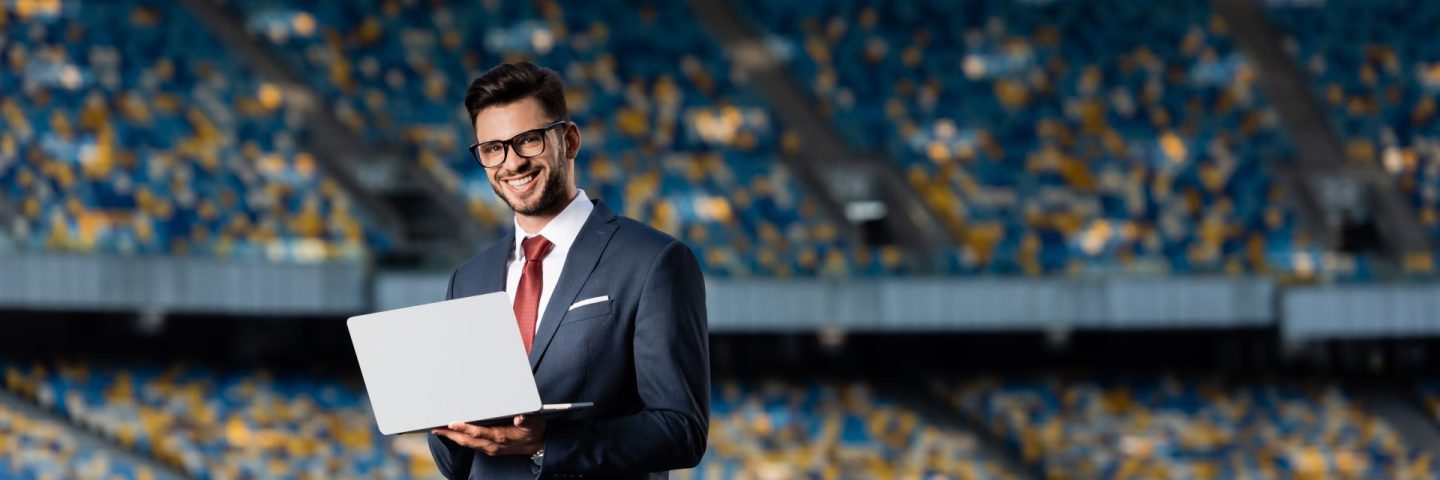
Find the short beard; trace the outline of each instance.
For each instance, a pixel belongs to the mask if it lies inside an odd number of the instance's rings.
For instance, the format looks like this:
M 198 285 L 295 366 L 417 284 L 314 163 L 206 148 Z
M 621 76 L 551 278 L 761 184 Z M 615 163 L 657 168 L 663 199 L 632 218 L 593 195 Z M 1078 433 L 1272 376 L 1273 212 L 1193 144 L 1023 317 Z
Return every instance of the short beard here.
M 566 173 L 562 164 L 561 168 L 551 168 L 546 178 L 544 189 L 534 207 L 522 210 L 506 196 L 502 192 L 498 182 L 491 182 L 492 188 L 500 199 L 506 203 L 508 207 L 518 214 L 531 217 L 538 216 L 547 216 L 560 213 L 568 204 L 569 198 L 567 198 L 563 186 Z

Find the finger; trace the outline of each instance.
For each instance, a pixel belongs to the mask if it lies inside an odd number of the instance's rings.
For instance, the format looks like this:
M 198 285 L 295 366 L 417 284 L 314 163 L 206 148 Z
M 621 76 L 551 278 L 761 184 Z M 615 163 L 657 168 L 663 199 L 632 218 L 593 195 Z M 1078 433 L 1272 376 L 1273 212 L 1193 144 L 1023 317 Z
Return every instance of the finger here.
M 463 422 L 453 421 L 448 426 L 449 429 L 473 437 L 481 437 L 485 428 L 480 426 L 472 425 Z
M 441 430 L 439 434 L 449 439 L 459 445 L 468 448 L 478 450 L 494 449 L 498 446 L 488 439 L 472 437 L 463 433 L 450 430 Z
M 475 439 L 474 438 L 452 430 L 446 429 L 438 429 L 436 434 L 457 444 L 463 447 L 471 448 L 472 443 Z
M 511 427 L 485 427 L 456 422 L 451 424 L 451 429 L 473 438 L 484 439 L 492 442 L 503 443 L 507 440 L 503 430 L 509 429 Z
M 534 416 L 527 416 L 521 415 L 516 417 L 514 423 L 517 428 L 523 431 L 528 432 L 534 431 L 544 425 L 545 421 L 542 417 Z

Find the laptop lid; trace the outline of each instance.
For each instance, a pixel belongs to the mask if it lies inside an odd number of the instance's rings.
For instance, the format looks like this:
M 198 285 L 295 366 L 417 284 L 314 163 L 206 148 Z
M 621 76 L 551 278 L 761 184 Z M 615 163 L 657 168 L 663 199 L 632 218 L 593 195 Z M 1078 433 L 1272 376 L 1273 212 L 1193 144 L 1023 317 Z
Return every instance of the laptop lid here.
M 386 435 L 426 430 L 456 421 L 473 422 L 540 410 L 542 405 L 527 356 L 524 351 L 509 297 L 504 291 L 352 317 L 347 323 L 379 430 Z

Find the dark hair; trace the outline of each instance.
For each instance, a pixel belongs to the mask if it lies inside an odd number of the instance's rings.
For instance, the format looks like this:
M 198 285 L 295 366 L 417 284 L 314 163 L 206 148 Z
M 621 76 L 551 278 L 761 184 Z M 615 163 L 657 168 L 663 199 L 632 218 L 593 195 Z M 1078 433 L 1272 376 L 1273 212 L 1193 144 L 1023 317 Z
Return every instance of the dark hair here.
M 535 98 L 552 118 L 559 120 L 569 118 L 564 93 L 564 84 L 560 76 L 554 70 L 523 62 L 501 64 L 492 68 L 473 81 L 467 90 L 464 102 L 473 126 L 477 113 L 490 106 L 505 105 L 527 98 Z

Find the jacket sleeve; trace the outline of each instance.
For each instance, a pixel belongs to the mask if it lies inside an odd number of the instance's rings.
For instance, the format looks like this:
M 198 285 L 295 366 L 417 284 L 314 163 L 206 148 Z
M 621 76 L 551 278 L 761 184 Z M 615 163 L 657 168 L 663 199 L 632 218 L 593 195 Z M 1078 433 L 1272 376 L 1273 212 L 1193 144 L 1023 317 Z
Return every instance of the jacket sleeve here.
M 454 480 L 468 478 L 470 469 L 474 460 L 475 451 L 459 445 L 448 439 L 434 434 L 428 434 L 428 445 L 438 470 L 447 479 Z M 454 283 L 459 270 L 452 274 L 446 296 L 446 300 L 454 299 Z
M 672 241 L 654 261 L 642 289 L 634 323 L 632 346 L 637 389 L 644 408 L 633 414 L 605 420 L 551 424 L 546 433 L 543 471 L 547 473 L 628 474 L 663 471 L 692 467 L 698 464 L 706 448 L 708 429 L 710 388 L 707 325 L 703 276 L 693 255 L 683 243 Z

